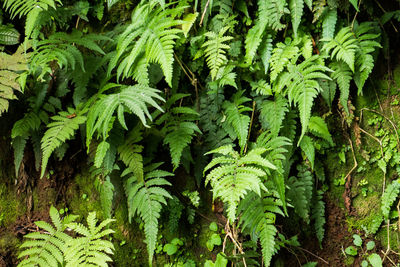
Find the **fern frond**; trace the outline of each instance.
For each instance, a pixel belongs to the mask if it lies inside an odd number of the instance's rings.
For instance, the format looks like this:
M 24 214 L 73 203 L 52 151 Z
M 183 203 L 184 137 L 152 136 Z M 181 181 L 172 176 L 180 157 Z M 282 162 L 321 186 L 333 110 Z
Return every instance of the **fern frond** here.
M 205 48 L 204 54 L 205 53 L 207 64 L 211 71 L 211 76 L 213 80 L 216 78 L 219 69 L 227 60 L 226 55 L 226 51 L 231 47 L 224 42 L 230 41 L 234 38 L 230 36 L 223 36 L 230 27 L 224 27 L 218 33 L 212 32 L 208 32 L 204 35 L 209 39 L 201 46 Z
M 259 19 L 262 20 L 266 20 L 267 25 L 276 31 L 282 30 L 285 26 L 286 25 L 281 23 L 281 19 L 285 14 L 289 14 L 290 12 L 288 8 L 287 9 L 287 4 L 286 0 L 260 0 L 258 1 L 259 9 Z
M 192 139 L 196 132 L 201 134 L 201 132 L 197 125 L 193 122 L 181 122 L 175 127 L 169 128 L 170 132 L 165 136 L 164 140 L 164 144 L 169 145 L 172 162 L 175 170 L 179 165 L 183 150 L 186 147 L 190 144 Z
M 336 61 L 338 62 L 331 62 L 330 66 L 334 72 L 331 75 L 332 78 L 335 79 L 338 85 L 340 92 L 340 103 L 348 113 L 347 101 L 348 101 L 350 87 L 350 83 L 352 79 L 352 73 L 350 68 L 345 62 L 341 61 Z
M 243 104 L 251 100 L 246 97 L 242 96 L 243 91 L 238 91 L 233 97 L 233 102 L 225 101 L 223 107 L 225 111 L 226 119 L 225 123 L 233 127 L 235 133 L 238 139 L 240 148 L 242 153 L 247 142 L 248 129 L 250 122 L 250 117 L 242 113 L 247 111 L 251 111 L 252 109 L 245 106 Z
M 205 167 L 204 172 L 211 170 L 206 177 L 205 184 L 211 183 L 213 194 L 213 199 L 220 198 L 223 202 L 228 204 L 228 218 L 230 222 L 234 222 L 236 219 L 236 210 L 240 200 L 244 198 L 247 193 L 252 191 L 259 195 L 261 194 L 261 190 L 267 190 L 261 181 L 261 177 L 264 177 L 270 169 L 276 169 L 275 166 L 261 155 L 267 150 L 261 148 L 257 148 L 250 151 L 245 155 L 241 156 L 228 145 L 209 152 L 207 153 L 216 154 L 222 154 L 222 156 L 218 156 Z
M 372 30 L 380 29 L 374 23 L 368 22 L 364 22 L 359 25 L 354 29 L 354 33 L 356 37 L 358 44 L 359 48 L 356 53 L 356 62 L 355 60 L 356 71 L 354 76 L 354 80 L 358 88 L 358 92 L 359 96 L 362 92 L 362 89 L 372 70 L 374 66 L 374 59 L 372 55 L 376 48 L 381 48 L 381 45 L 376 40 L 379 36 L 379 34 L 369 32 Z
M 299 137 L 299 143 L 307 130 L 311 113 L 311 109 L 313 105 L 313 100 L 321 90 L 318 79 L 324 79 L 331 80 L 325 73 L 331 71 L 330 69 L 322 65 L 318 61 L 320 57 L 316 55 L 307 59 L 303 62 L 297 65 L 289 64 L 288 69 L 288 77 L 284 83 L 288 90 L 288 96 L 289 102 L 295 102 L 300 112 L 300 119 L 302 126 L 301 136 Z
M 282 126 L 283 121 L 285 117 L 286 112 L 288 112 L 288 102 L 286 98 L 281 96 L 282 95 L 277 95 L 274 100 L 263 101 L 260 107 L 260 120 L 266 127 L 270 129 L 273 136 L 278 136 L 280 130 Z
M 65 257 L 66 267 L 83 266 L 108 266 L 107 262 L 111 262 L 112 260 L 108 254 L 113 254 L 114 247 L 111 241 L 103 239 L 105 237 L 115 232 L 110 229 L 102 229 L 115 220 L 111 219 L 106 219 L 97 226 L 96 212 L 90 212 L 87 218 L 88 227 L 81 224 L 73 222 L 68 224 L 68 227 L 83 236 L 71 239 L 66 244 Z
M 329 41 L 323 46 L 323 50 L 328 54 L 330 54 L 331 58 L 336 58 L 337 62 L 341 60 L 347 64 L 350 68 L 352 72 L 354 72 L 355 56 L 356 50 L 358 47 L 356 44 L 357 41 L 352 32 L 350 27 L 343 27 L 334 38 L 330 40 L 326 40 L 322 39 L 321 41 Z
M 126 111 L 134 114 L 138 116 L 144 126 L 148 127 L 146 121 L 146 117 L 151 120 L 152 118 L 148 110 L 147 104 L 162 111 L 164 110 L 155 102 L 155 99 L 163 101 L 164 99 L 158 94 L 160 91 L 144 85 L 125 86 L 116 84 L 107 84 L 101 91 L 103 92 L 112 88 L 120 88 L 119 92 L 106 95 L 101 93 L 97 97 L 98 99 L 91 108 L 88 114 L 87 129 L 87 146 L 89 147 L 90 142 L 93 135 L 96 131 L 100 132 L 103 136 L 103 140 L 107 138 L 110 129 L 109 126 L 113 118 L 113 114 L 117 109 L 117 116 L 118 120 L 123 128 L 128 129 L 125 123 L 124 112 Z
M 68 112 L 62 111 L 57 115 L 52 117 L 53 122 L 52 122 L 47 125 L 48 129 L 44 134 L 41 143 L 41 147 L 43 155 L 42 157 L 41 172 L 40 177 L 44 177 L 43 176 L 46 170 L 47 164 L 50 157 L 54 150 L 73 137 L 75 132 L 79 127 L 79 125 L 84 123 L 86 121 L 86 117 L 77 113 L 75 117 L 69 118 L 70 115 L 75 114 L 75 110 L 71 109 L 70 108 Z
M 274 226 L 276 214 L 284 215 L 280 208 L 282 204 L 279 200 L 266 194 L 261 197 L 253 193 L 249 193 L 240 204 L 239 209 L 241 213 L 240 224 L 242 228 L 249 229 L 249 233 L 255 233 L 260 241 L 262 249 L 263 260 L 266 266 L 269 266 L 272 256 L 276 253 L 275 238 L 277 231 L 276 227 Z
M 172 87 L 172 74 L 174 58 L 173 55 L 173 49 L 175 44 L 175 40 L 179 38 L 178 34 L 183 31 L 175 26 L 182 25 L 184 21 L 175 19 L 176 14 L 182 11 L 184 7 L 164 9 L 160 6 L 156 7 L 154 3 L 138 5 L 132 14 L 132 22 L 118 38 L 117 51 L 116 55 L 110 62 L 108 70 L 108 75 L 117 65 L 120 61 L 117 71 L 117 77 L 127 78 L 134 73 L 139 65 L 143 73 L 147 68 L 147 63 L 153 62 L 159 64 L 164 73 L 166 82 Z M 146 59 L 146 63 L 142 61 L 138 64 L 142 56 Z M 135 75 L 133 76 L 139 81 Z
M 125 190 L 128 202 L 129 222 L 137 213 L 144 223 L 144 229 L 149 259 L 149 264 L 151 264 L 157 240 L 158 226 L 158 221 L 162 208 L 162 204 L 167 205 L 166 198 L 172 198 L 170 194 L 163 188 L 160 186 L 171 185 L 164 177 L 173 176 L 173 174 L 165 171 L 151 169 L 146 173 L 143 181 L 138 181 L 137 177 L 133 176 L 127 178 L 125 182 Z M 125 171 L 124 175 L 130 174 L 130 171 Z
M 300 24 L 302 15 L 303 15 L 304 1 L 305 0 L 290 0 L 289 4 L 291 17 L 292 17 L 292 22 L 294 34 L 295 37 L 297 37 L 297 31 Z
M 18 79 L 23 77 L 23 72 L 28 70 L 27 62 L 30 55 L 24 53 L 24 45 L 21 45 L 13 55 L 10 55 L 3 52 L 0 53 L 0 116 L 3 112 L 8 111 L 9 101 L 17 98 L 14 91 L 18 91 L 22 92 L 24 84 L 22 82 L 22 87 Z
M 306 223 L 310 223 L 310 215 L 311 201 L 313 189 L 313 177 L 310 171 L 303 166 L 298 166 L 298 177 L 290 177 L 288 181 L 288 185 L 290 188 L 287 195 L 291 201 L 290 203 L 294 206 L 295 211 Z
M 3 45 L 14 45 L 19 43 L 20 34 L 19 33 L 14 27 L 7 25 L 0 25 L 0 44 Z
M 270 61 L 271 68 L 271 72 L 270 76 L 271 82 L 275 81 L 278 76 L 284 69 L 287 65 L 291 59 L 297 56 L 299 52 L 299 48 L 293 43 L 295 42 L 288 42 L 286 43 L 278 43 L 276 47 L 276 48 L 273 49 L 272 54 Z
M 33 232 L 23 236 L 28 239 L 19 247 L 25 249 L 17 256 L 19 258 L 27 257 L 18 264 L 19 267 L 26 266 L 38 266 L 42 267 L 47 266 L 57 266 L 64 263 L 64 259 L 63 255 L 66 245 L 72 238 L 63 232 L 67 226 L 67 224 L 75 220 L 78 216 L 70 215 L 61 220 L 60 215 L 57 210 L 52 206 L 50 209 L 50 216 L 54 226 L 50 225 L 49 223 L 42 221 L 35 222 L 36 225 L 46 231 L 43 232 Z
M 323 39 L 332 39 L 334 36 L 336 26 L 337 18 L 337 10 L 336 8 L 334 9 L 330 9 L 326 14 L 324 17 L 322 25 L 322 35 Z
M 143 158 L 141 154 L 143 150 L 143 146 L 138 144 L 142 139 L 142 133 L 140 127 L 135 127 L 128 135 L 125 141 L 122 145 L 118 147 L 118 151 L 120 158 L 124 163 L 133 173 L 137 177 L 138 181 L 143 181 Z
M 389 217 L 390 210 L 392 205 L 398 196 L 400 192 L 400 181 L 398 180 L 394 180 L 393 182 L 389 184 L 382 195 L 381 206 L 382 213 L 386 221 Z
M 316 234 L 321 247 L 325 232 L 324 226 L 326 221 L 325 216 L 325 203 L 323 200 L 323 195 L 324 191 L 318 190 L 317 192 L 316 199 L 312 202 L 314 202 L 314 205 L 312 205 L 312 214 L 311 218 L 315 220 L 314 226 Z
M 330 133 L 329 132 L 328 127 L 324 120 L 321 117 L 317 116 L 312 116 L 310 119 L 308 129 L 309 127 L 310 132 L 314 134 L 316 136 L 322 138 L 328 142 L 329 142 L 329 144 L 333 146 L 334 145 L 332 137 Z
M 299 144 L 300 147 L 302 151 L 303 151 L 310 163 L 312 171 L 314 168 L 315 150 L 314 143 L 313 145 L 313 140 L 308 136 L 304 136 L 301 140 Z

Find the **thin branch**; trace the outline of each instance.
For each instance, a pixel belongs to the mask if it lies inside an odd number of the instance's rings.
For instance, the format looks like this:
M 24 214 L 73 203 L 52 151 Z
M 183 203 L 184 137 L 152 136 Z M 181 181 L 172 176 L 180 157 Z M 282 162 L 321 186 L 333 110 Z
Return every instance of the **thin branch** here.
M 210 0 L 208 0 L 204 8 L 201 18 L 199 25 L 201 26 L 203 22 L 203 20 L 205 16 L 208 6 L 210 2 Z

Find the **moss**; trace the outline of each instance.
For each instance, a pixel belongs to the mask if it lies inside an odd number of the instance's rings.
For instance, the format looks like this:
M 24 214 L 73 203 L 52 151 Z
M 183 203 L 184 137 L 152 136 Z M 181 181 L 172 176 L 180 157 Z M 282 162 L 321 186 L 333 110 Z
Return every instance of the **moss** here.
M 10 232 L 6 231 L 5 231 L 0 234 L 0 255 L 7 255 L 9 251 L 10 252 L 14 255 L 11 256 L 16 256 L 16 255 L 18 251 L 18 247 L 19 247 L 21 243 L 17 237 Z
M 6 227 L 15 222 L 19 216 L 25 215 L 26 211 L 26 206 L 21 197 L 17 195 L 15 191 L 11 188 L 7 187 L 4 183 L 0 183 L 0 227 Z
M 86 217 L 89 212 L 96 211 L 98 219 L 99 218 L 105 219 L 102 213 L 101 204 L 99 200 L 98 193 L 94 187 L 94 182 L 87 173 L 83 173 L 75 176 L 75 183 L 68 187 L 66 194 L 68 202 L 67 204 L 70 211 L 74 214 L 80 215 L 82 219 L 82 217 Z M 59 208 L 64 208 L 63 206 Z
M 394 229 L 396 228 L 394 226 L 390 226 L 389 231 L 390 244 L 390 248 L 394 251 L 399 251 L 400 247 L 400 238 L 398 229 Z M 382 250 L 387 250 L 385 249 L 387 246 L 388 242 L 387 229 L 386 225 L 382 225 L 381 230 L 377 233 L 376 238 L 377 239 L 380 241 L 384 249 Z

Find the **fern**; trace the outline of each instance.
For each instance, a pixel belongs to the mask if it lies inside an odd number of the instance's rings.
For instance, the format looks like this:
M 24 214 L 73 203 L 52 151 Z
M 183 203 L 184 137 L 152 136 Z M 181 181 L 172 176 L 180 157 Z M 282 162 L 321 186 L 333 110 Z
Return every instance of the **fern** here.
M 250 233 L 256 233 L 260 241 L 262 249 L 263 260 L 266 266 L 269 266 L 273 255 L 276 253 L 275 242 L 275 237 L 277 230 L 275 226 L 274 226 L 276 214 L 284 215 L 279 207 L 283 204 L 278 200 L 268 194 L 263 195 L 261 197 L 253 193 L 246 196 L 240 204 L 239 209 L 241 212 L 240 224 L 244 229 L 248 228 Z
M 110 229 L 102 229 L 115 220 L 111 219 L 106 219 L 97 225 L 96 212 L 90 212 L 87 218 L 87 227 L 79 223 L 72 222 L 67 226 L 82 236 L 71 239 L 66 243 L 65 257 L 66 267 L 85 266 L 108 266 L 107 262 L 112 262 L 112 259 L 106 254 L 113 254 L 114 245 L 109 240 L 101 239 L 115 232 Z
M 340 103 L 348 113 L 347 102 L 349 97 L 350 83 L 351 79 L 352 81 L 352 73 L 350 68 L 347 64 L 342 61 L 338 61 L 340 62 L 331 62 L 330 66 L 334 72 L 331 74 L 332 78 L 336 80 L 340 91 Z
M 313 116 L 310 118 L 309 125 L 309 131 L 314 134 L 314 135 L 324 139 L 325 140 L 331 145 L 333 146 L 334 145 L 332 137 L 330 133 L 329 132 L 328 127 L 323 118 L 317 116 Z
M 271 132 L 274 136 L 278 136 L 280 130 L 286 113 L 288 112 L 288 102 L 286 98 L 281 96 L 282 95 L 277 95 L 274 100 L 263 101 L 260 107 L 261 112 L 260 113 L 260 119 L 262 123 L 267 125 Z
M 61 219 L 57 209 L 52 206 L 50 209 L 50 216 L 54 226 L 53 226 L 46 222 L 40 221 L 35 222 L 36 226 L 44 230 L 41 232 L 33 232 L 23 236 L 28 239 L 19 247 L 25 250 L 19 253 L 18 258 L 26 257 L 18 264 L 19 267 L 28 266 L 41 266 L 39 267 L 57 266 L 64 264 L 64 257 L 63 255 L 66 245 L 72 238 L 66 234 L 64 232 L 68 225 L 74 221 L 78 217 L 74 215 L 69 215 Z
M 56 3 L 62 4 L 60 0 L 5 0 L 3 5 L 6 11 L 10 12 L 12 18 L 19 16 L 19 17 L 26 16 L 25 35 L 29 38 L 39 18 L 39 15 L 42 11 L 47 10 L 50 8 L 56 9 Z
M 322 27 L 322 35 L 323 39 L 332 39 L 334 36 L 336 26 L 337 18 L 337 9 L 330 9 L 326 14 L 324 17 Z
M 313 178 L 311 172 L 307 170 L 304 166 L 298 165 L 298 177 L 291 177 L 288 181 L 288 185 L 290 188 L 288 191 L 288 196 L 291 201 L 291 203 L 294 207 L 295 212 L 307 223 L 311 222 L 310 221 L 310 215 L 311 201 L 313 189 Z
M 213 199 L 220 198 L 224 202 L 228 204 L 228 208 L 227 212 L 229 221 L 232 223 L 236 220 L 236 210 L 240 200 L 244 198 L 246 194 L 250 191 L 254 192 L 259 195 L 261 194 L 261 190 L 267 190 L 261 180 L 261 178 L 267 175 L 270 170 L 276 169 L 276 166 L 262 156 L 262 154 L 267 150 L 262 148 L 257 148 L 250 151 L 245 155 L 241 156 L 238 152 L 234 151 L 231 145 L 226 145 L 206 153 L 209 154 L 223 154 L 215 158 L 204 168 L 204 173 L 211 170 L 207 176 L 205 182 L 206 186 L 210 182 L 213 189 Z
M 15 28 L 9 25 L 0 25 L 0 44 L 3 45 L 14 45 L 19 43 L 20 34 L 19 33 Z
M 24 47 L 22 44 L 13 55 L 9 55 L 5 53 L 1 52 L 0 55 L 0 117 L 3 112 L 8 110 L 9 105 L 9 101 L 17 98 L 14 91 L 23 91 L 24 81 L 26 77 L 22 72 L 28 69 L 27 61 L 29 57 L 29 54 L 24 54 Z
M 288 91 L 287 90 L 288 98 L 290 103 L 295 102 L 300 112 L 300 119 L 302 126 L 301 136 L 299 137 L 299 143 L 307 130 L 311 113 L 311 109 L 313 105 L 313 100 L 321 90 L 320 86 L 317 79 L 324 79 L 331 80 L 324 72 L 332 71 L 318 62 L 319 57 L 316 55 L 309 58 L 303 62 L 297 65 L 289 64 L 287 73 L 285 73 L 286 77 L 282 78 L 284 86 L 286 86 Z M 278 85 L 276 90 L 280 90 Z
M 137 81 L 141 80 L 140 76 L 133 75 L 140 65 L 141 72 L 146 73 L 148 63 L 159 63 L 163 72 L 167 83 L 172 87 L 172 77 L 174 57 L 173 56 L 173 51 L 175 40 L 179 38 L 178 34 L 183 31 L 175 27 L 181 25 L 185 22 L 174 18 L 183 11 L 184 7 L 164 9 L 161 7 L 155 7 L 155 3 L 139 5 L 132 13 L 132 22 L 118 38 L 117 50 L 115 55 L 110 62 L 108 70 L 109 75 L 120 61 L 117 71 L 118 78 L 125 78 L 133 76 Z M 141 61 L 141 56 L 145 57 L 145 61 Z
M 278 43 L 276 48 L 273 49 L 272 54 L 270 61 L 271 67 L 271 72 L 270 76 L 271 82 L 276 80 L 278 76 L 284 69 L 287 66 L 291 59 L 295 58 L 298 54 L 300 49 L 296 46 L 295 42 L 291 42 L 289 41 L 285 43 Z
M 99 196 L 101 205 L 104 215 L 105 218 L 111 218 L 112 209 L 112 205 L 114 194 L 114 186 L 111 181 L 109 175 L 103 175 L 103 173 L 102 169 L 95 169 L 91 174 L 92 176 L 96 176 L 96 179 L 94 183 L 95 187 L 99 193 Z
M 358 88 L 358 94 L 362 94 L 362 89 L 372 70 L 374 66 L 374 59 L 371 53 L 373 53 L 377 47 L 381 49 L 381 45 L 375 40 L 379 37 L 379 34 L 370 33 L 370 31 L 377 28 L 375 24 L 371 22 L 366 22 L 361 24 L 353 30 L 356 37 L 359 49 L 357 49 L 356 54 L 356 62 L 355 60 L 356 71 L 354 76 L 354 80 Z
M 106 139 L 110 130 L 109 126 L 113 119 L 113 114 L 117 109 L 117 118 L 122 127 L 127 128 L 125 120 L 124 113 L 126 111 L 130 112 L 138 116 L 144 126 L 148 127 L 146 121 L 146 117 L 151 120 L 152 118 L 148 110 L 147 105 L 150 105 L 162 111 L 161 107 L 153 100 L 156 99 L 163 101 L 163 98 L 159 96 L 159 90 L 143 85 L 123 86 L 125 85 L 113 84 L 109 83 L 103 87 L 99 94 L 95 96 L 96 101 L 95 101 L 88 114 L 87 129 L 87 146 L 89 147 L 93 134 L 97 131 L 101 133 L 104 139 Z M 119 92 L 106 95 L 102 93 L 113 88 L 119 88 Z
M 120 158 L 125 164 L 132 172 L 139 181 L 143 181 L 143 158 L 141 154 L 143 150 L 143 145 L 136 144 L 142 140 L 141 130 L 140 127 L 135 127 L 128 135 L 125 141 L 122 145 L 118 147 L 118 151 Z
M 19 169 L 23 158 L 26 142 L 28 138 L 32 133 L 32 131 L 37 131 L 41 125 L 41 121 L 37 114 L 31 111 L 25 115 L 22 119 L 18 120 L 13 126 L 11 134 L 13 149 L 14 147 L 14 157 L 15 173 L 18 178 Z
M 104 40 L 111 40 L 108 38 L 100 35 L 92 34 L 83 35 L 81 31 L 74 30 L 70 35 L 63 32 L 53 34 L 47 39 L 40 41 L 34 43 L 34 51 L 31 58 L 30 65 L 33 72 L 41 68 L 39 78 L 42 79 L 46 73 L 52 74 L 54 70 L 50 63 L 54 61 L 56 62 L 60 68 L 70 68 L 74 70 L 76 64 L 79 64 L 82 71 L 85 71 L 83 56 L 80 51 L 75 45 L 79 45 L 86 48 L 104 55 L 104 52 L 95 41 Z
M 259 7 L 259 19 L 263 20 L 267 20 L 267 25 L 271 27 L 273 30 L 277 31 L 282 29 L 286 26 L 285 25 L 281 23 L 281 18 L 286 14 L 290 13 L 287 7 L 287 5 L 286 0 L 260 0 L 258 1 Z
M 51 155 L 55 149 L 74 136 L 74 132 L 78 129 L 80 124 L 82 124 L 86 121 L 86 117 L 79 114 L 75 114 L 75 110 L 69 108 L 68 112 L 62 111 L 57 115 L 52 117 L 53 122 L 52 122 L 47 125 L 48 129 L 44 134 L 41 143 L 41 147 L 43 154 L 42 158 L 41 171 L 40 177 L 43 177 L 44 173 L 45 173 L 48 161 Z M 74 114 L 76 115 L 71 118 L 69 117 Z
M 242 105 L 250 100 L 250 99 L 246 97 L 242 96 L 243 91 L 238 91 L 233 97 L 233 102 L 225 101 L 223 107 L 225 110 L 226 119 L 225 123 L 233 127 L 235 133 L 238 139 L 241 153 L 243 153 L 245 146 L 247 142 L 247 135 L 250 122 L 250 117 L 242 113 L 247 111 L 251 111 L 252 109 Z
M 304 153 L 309 161 L 311 165 L 311 169 L 314 169 L 315 152 L 315 148 L 313 142 L 313 140 L 308 136 L 304 136 L 300 142 L 299 145 L 301 149 Z
M 325 215 L 325 204 L 323 200 L 323 191 L 319 190 L 318 192 L 317 190 L 317 194 L 313 203 L 315 203 L 312 207 L 312 214 L 311 218 L 315 220 L 314 228 L 319 242 L 321 247 L 325 232 L 324 226 L 326 222 Z
M 152 164 L 145 171 L 145 175 L 143 181 L 139 181 L 136 176 L 128 176 L 125 182 L 125 191 L 127 196 L 129 217 L 129 222 L 137 213 L 144 223 L 144 232 L 145 234 L 147 247 L 149 264 L 151 264 L 157 240 L 158 226 L 158 221 L 162 207 L 162 204 L 167 205 L 166 198 L 172 198 L 170 194 L 163 188 L 160 186 L 171 185 L 164 177 L 173 176 L 173 174 L 168 172 L 156 169 L 161 164 Z M 121 176 L 132 175 L 131 171 L 127 168 Z
M 174 170 L 178 167 L 181 161 L 183 150 L 189 146 L 196 133 L 202 133 L 195 122 L 198 118 L 199 115 L 196 111 L 189 107 L 185 107 L 181 106 L 177 107 L 172 106 L 178 101 L 182 101 L 184 97 L 189 96 L 186 94 L 175 94 L 166 102 L 165 109 L 168 111 L 165 113 L 156 120 L 155 124 L 166 123 L 162 129 L 161 132 L 165 134 L 163 142 L 164 144 L 169 146 L 170 153 Z
M 294 36 L 297 37 L 297 31 L 300 24 L 302 15 L 303 15 L 304 1 L 305 0 L 290 0 L 289 5 L 291 13 Z
M 222 65 L 226 63 L 227 59 L 225 53 L 226 55 L 226 50 L 230 48 L 230 46 L 224 43 L 234 38 L 230 36 L 223 36 L 230 27 L 224 27 L 218 33 L 212 32 L 208 32 L 204 35 L 209 39 L 201 46 L 205 48 L 205 53 L 207 64 L 211 71 L 211 76 L 213 80 L 216 78 L 219 69 Z
M 323 50 L 328 54 L 330 54 L 331 58 L 336 58 L 337 62 L 341 60 L 348 65 L 352 72 L 354 72 L 355 54 L 358 47 L 356 44 L 357 40 L 355 39 L 350 27 L 343 27 L 334 38 L 330 40 L 328 39 L 323 39 L 320 41 L 329 41 L 323 46 Z
M 400 190 L 400 180 L 396 180 L 394 181 L 388 185 L 382 196 L 381 203 L 381 207 L 382 213 L 386 221 L 389 217 L 390 210 L 393 203 L 395 201 L 399 194 Z

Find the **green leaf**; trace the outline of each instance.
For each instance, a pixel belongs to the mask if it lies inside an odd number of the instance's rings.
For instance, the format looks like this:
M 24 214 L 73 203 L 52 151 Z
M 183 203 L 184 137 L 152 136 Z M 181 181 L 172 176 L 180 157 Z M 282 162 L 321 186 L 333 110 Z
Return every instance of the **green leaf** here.
M 209 226 L 209 229 L 212 231 L 217 232 L 218 231 L 218 227 L 216 223 L 215 222 L 211 222 Z
M 198 12 L 194 12 L 196 13 L 190 13 L 186 15 L 185 16 L 183 19 L 184 23 L 182 25 L 182 30 L 185 36 L 186 37 L 192 27 L 198 16 Z
M 292 22 L 294 34 L 295 37 L 297 37 L 297 31 L 300 24 L 302 15 L 303 15 L 304 1 L 305 0 L 290 0 L 289 6 L 291 11 Z
M 358 13 L 360 11 L 358 7 L 358 1 L 356 0 L 349 0 L 349 1 L 356 10 Z
M 304 136 L 300 142 L 300 147 L 301 149 L 304 153 L 311 164 L 311 168 L 314 169 L 315 150 L 313 143 L 313 140 L 308 136 Z
M 163 251 L 167 253 L 167 255 L 172 255 L 176 253 L 178 249 L 178 247 L 176 245 L 172 244 L 167 244 L 165 245 L 164 246 Z
M 372 250 L 375 246 L 375 242 L 373 241 L 369 241 L 366 246 L 367 250 Z
M 378 254 L 374 253 L 368 256 L 368 260 L 373 267 L 382 267 L 383 263 L 381 258 Z
M 355 245 L 359 247 L 363 246 L 362 245 L 362 240 L 360 236 L 356 234 L 354 234 L 353 237 L 354 241 L 353 239 L 354 246 Z
M 350 246 L 346 248 L 345 251 L 348 255 L 352 256 L 356 256 L 358 253 L 357 249 L 353 246 Z

